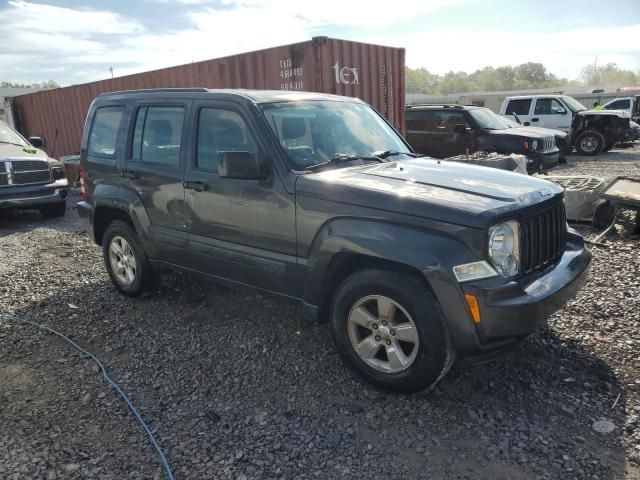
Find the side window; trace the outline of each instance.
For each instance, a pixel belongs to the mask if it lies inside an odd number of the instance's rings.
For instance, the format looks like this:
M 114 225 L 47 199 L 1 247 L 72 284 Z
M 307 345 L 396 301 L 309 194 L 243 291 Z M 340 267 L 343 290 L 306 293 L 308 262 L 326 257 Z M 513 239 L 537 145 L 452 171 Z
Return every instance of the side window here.
M 618 100 L 613 102 L 606 107 L 606 109 L 611 110 L 622 110 L 629 109 L 630 107 L 630 100 L 626 99 L 628 100 Z
M 417 133 L 426 132 L 430 131 L 431 127 L 430 125 L 434 116 L 432 111 L 421 110 L 423 111 L 408 111 L 406 114 L 406 127 L 407 131 L 415 132 Z
M 131 158 L 135 161 L 171 166 L 175 166 L 179 164 L 181 140 L 185 109 L 181 106 L 161 107 L 150 106 L 139 108 L 136 117 L 132 146 Z
M 244 119 L 237 113 L 231 110 L 212 108 L 202 108 L 199 113 L 198 124 L 196 158 L 196 168 L 217 172 L 220 157 L 223 152 L 232 151 L 246 151 L 258 156 L 258 147 Z
M 437 132 L 442 132 L 453 133 L 456 124 L 466 124 L 464 113 L 461 111 L 453 111 L 444 110 L 440 111 L 434 111 L 434 130 Z
M 506 115 L 512 115 L 514 112 L 518 115 L 528 115 L 530 110 L 531 99 L 517 99 L 509 101 L 505 114 Z
M 88 143 L 88 155 L 93 156 L 111 158 L 115 156 L 118 130 L 124 113 L 124 107 L 102 107 L 97 109 L 94 115 L 93 122 L 89 136 Z
M 545 99 L 541 98 L 542 99 L 537 99 L 534 110 L 534 115 L 553 115 L 564 110 L 566 111 L 565 107 L 558 101 L 554 99 L 549 98 Z

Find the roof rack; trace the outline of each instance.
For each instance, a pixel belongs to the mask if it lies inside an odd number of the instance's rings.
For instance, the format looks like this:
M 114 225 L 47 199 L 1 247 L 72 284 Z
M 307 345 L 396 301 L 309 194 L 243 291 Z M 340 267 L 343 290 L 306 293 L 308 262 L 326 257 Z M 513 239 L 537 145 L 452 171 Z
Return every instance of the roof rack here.
M 150 93 L 157 93 L 161 92 L 170 93 L 194 93 L 207 92 L 209 89 L 202 87 L 198 87 L 194 88 L 153 88 L 149 89 L 129 90 L 106 92 L 97 96 L 101 96 L 117 94 L 127 94 Z
M 437 107 L 450 108 L 454 108 L 463 109 L 464 105 L 454 104 L 432 103 L 430 104 L 421 104 L 409 105 L 408 104 L 407 109 L 418 107 Z

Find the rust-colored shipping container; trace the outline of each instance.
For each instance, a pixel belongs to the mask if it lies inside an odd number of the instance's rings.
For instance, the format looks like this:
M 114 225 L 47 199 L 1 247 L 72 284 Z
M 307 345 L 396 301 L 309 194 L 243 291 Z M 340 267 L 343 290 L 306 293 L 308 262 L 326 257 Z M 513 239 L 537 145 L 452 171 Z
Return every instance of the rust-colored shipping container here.
M 52 156 L 58 157 L 79 152 L 85 116 L 91 102 L 99 94 L 112 91 L 152 88 L 187 87 L 301 90 L 357 97 L 371 104 L 400 131 L 404 130 L 405 89 L 404 74 L 405 51 L 402 49 L 321 37 L 315 37 L 310 41 L 195 63 L 15 97 L 13 103 L 14 112 L 17 116 L 19 128 L 25 136 L 43 136 L 47 142 L 46 150 Z

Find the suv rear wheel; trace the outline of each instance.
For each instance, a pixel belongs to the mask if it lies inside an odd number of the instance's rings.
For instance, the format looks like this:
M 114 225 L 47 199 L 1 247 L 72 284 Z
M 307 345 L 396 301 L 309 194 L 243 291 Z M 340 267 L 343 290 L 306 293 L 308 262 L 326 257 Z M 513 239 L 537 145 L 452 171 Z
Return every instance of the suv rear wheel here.
M 116 288 L 126 295 L 132 297 L 141 296 L 153 283 L 153 273 L 141 246 L 137 235 L 132 227 L 127 223 L 120 220 L 115 220 L 110 223 L 105 231 L 102 244 L 103 248 L 103 258 L 109 275 Z
M 590 156 L 599 154 L 605 148 L 605 140 L 602 134 L 594 130 L 587 130 L 578 135 L 575 144 L 575 148 L 580 155 L 585 155 Z
M 391 270 L 367 269 L 353 274 L 342 283 L 337 292 L 332 307 L 332 334 L 339 351 L 345 361 L 359 376 L 380 387 L 409 393 L 432 387 L 449 371 L 455 357 L 451 340 L 437 302 L 431 292 L 416 277 Z

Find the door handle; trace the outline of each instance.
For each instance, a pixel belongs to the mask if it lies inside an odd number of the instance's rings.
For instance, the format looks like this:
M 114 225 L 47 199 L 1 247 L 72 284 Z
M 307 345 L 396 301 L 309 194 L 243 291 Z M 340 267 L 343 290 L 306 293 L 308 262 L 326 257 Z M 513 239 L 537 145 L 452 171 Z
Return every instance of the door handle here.
M 538 122 L 539 120 L 539 118 L 535 117 L 536 118 L 532 118 L 531 121 L 534 122 Z
M 135 171 L 127 170 L 122 170 L 120 174 L 122 178 L 135 179 L 139 178 L 139 173 Z
M 208 190 L 209 186 L 203 182 L 201 181 L 185 181 L 182 186 L 186 189 L 194 190 L 198 192 L 200 192 Z

